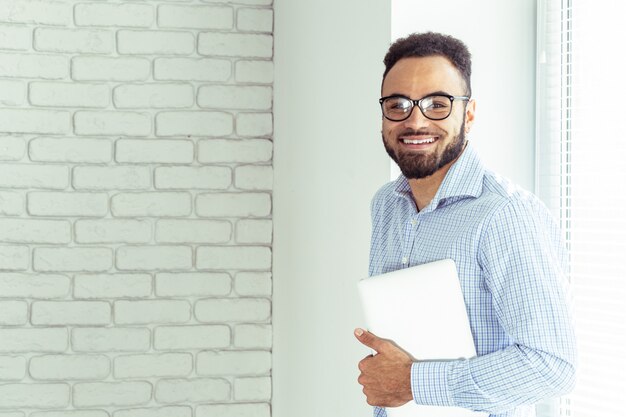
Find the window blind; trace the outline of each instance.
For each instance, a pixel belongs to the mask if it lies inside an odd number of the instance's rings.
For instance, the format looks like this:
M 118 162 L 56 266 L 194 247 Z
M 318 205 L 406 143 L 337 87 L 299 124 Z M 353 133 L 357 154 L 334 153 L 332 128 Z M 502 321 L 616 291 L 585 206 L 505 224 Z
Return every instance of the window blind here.
M 626 413 L 624 398 L 626 391 L 626 207 L 626 133 L 624 129 L 626 118 L 626 85 L 623 73 L 626 60 L 622 51 L 626 35 L 625 27 L 626 2 L 618 0 L 538 0 L 538 13 L 536 191 L 560 221 L 570 250 L 571 262 L 570 278 L 574 301 L 575 322 L 579 350 L 578 383 L 573 393 L 561 401 L 559 415 L 575 417 L 623 417 Z

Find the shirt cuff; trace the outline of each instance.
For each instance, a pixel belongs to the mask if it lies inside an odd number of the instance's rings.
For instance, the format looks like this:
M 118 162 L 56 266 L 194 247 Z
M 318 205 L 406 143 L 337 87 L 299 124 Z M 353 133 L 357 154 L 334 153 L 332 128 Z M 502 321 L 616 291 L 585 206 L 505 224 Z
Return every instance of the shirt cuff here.
M 443 406 L 455 406 L 448 384 L 448 377 L 453 365 L 453 361 L 448 362 L 444 361 L 427 361 L 423 362 L 413 362 L 411 369 L 411 388 L 415 403 L 420 405 Z

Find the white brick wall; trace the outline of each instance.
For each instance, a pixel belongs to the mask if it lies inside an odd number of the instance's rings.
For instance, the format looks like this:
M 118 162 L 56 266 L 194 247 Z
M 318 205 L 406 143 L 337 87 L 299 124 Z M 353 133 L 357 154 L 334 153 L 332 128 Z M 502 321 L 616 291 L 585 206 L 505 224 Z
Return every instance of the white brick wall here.
M 272 0 L 155 0 L 148 2 L 85 0 L 3 0 L 0 5 L 0 417 L 269 417 L 271 396 L 272 304 L 273 13 Z

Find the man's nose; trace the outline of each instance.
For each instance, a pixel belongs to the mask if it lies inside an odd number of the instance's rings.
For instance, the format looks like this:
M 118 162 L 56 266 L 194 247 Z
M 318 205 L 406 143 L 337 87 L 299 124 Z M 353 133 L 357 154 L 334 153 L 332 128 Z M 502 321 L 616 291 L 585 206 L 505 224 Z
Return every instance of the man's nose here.
M 417 105 L 413 107 L 413 108 L 411 113 L 409 117 L 402 122 L 406 127 L 416 129 L 427 126 L 430 124 L 430 119 L 426 118 L 423 114 Z

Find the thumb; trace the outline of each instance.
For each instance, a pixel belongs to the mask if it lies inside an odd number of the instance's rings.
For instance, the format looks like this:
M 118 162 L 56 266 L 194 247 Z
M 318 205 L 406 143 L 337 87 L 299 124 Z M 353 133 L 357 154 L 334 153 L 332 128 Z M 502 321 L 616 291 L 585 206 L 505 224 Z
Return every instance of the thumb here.
M 385 340 L 378 337 L 372 333 L 368 331 L 364 330 L 360 328 L 357 328 L 354 333 L 357 339 L 363 344 L 379 353 L 384 349 Z

